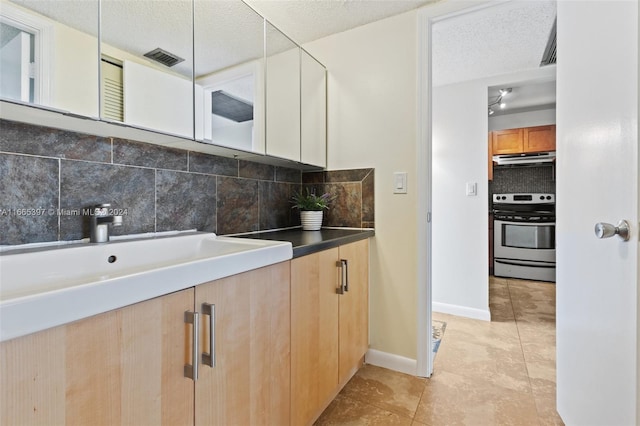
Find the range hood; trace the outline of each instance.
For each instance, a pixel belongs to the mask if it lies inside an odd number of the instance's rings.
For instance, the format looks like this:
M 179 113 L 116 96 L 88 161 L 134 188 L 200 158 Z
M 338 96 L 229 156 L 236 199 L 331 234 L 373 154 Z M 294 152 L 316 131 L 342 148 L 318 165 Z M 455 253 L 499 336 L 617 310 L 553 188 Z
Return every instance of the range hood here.
M 493 156 L 492 160 L 498 164 L 496 165 L 514 165 L 531 164 L 540 163 L 551 162 L 555 161 L 556 156 L 556 152 L 543 152 L 545 153 L 522 154 L 497 155 Z

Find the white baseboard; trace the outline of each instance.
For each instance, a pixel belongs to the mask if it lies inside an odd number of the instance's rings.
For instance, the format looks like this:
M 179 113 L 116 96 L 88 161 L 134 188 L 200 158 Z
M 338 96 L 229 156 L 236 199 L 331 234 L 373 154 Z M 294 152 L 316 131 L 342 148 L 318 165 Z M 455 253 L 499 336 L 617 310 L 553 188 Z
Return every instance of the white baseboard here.
M 369 349 L 365 356 L 365 363 L 385 368 L 407 374 L 416 376 L 417 366 L 417 362 L 415 359 L 411 359 L 401 356 L 372 349 Z
M 467 307 L 437 302 L 432 302 L 432 311 L 442 313 L 486 321 L 490 321 L 491 319 L 490 311 Z

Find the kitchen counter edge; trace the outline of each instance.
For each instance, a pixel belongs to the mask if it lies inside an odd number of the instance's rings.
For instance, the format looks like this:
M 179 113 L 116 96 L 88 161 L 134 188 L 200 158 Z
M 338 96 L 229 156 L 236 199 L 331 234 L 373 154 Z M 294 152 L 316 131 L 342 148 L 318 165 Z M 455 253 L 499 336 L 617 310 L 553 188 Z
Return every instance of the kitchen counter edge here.
M 370 228 L 344 228 L 324 227 L 317 231 L 305 231 L 300 228 L 272 231 L 251 233 L 233 236 L 236 237 L 282 241 L 290 242 L 293 247 L 293 259 L 350 243 L 370 238 L 375 236 L 375 230 Z

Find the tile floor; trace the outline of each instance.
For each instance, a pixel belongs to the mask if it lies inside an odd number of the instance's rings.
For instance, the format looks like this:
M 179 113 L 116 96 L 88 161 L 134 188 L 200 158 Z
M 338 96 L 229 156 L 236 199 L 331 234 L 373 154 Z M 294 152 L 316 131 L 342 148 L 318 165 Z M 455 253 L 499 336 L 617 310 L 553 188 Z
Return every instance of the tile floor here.
M 446 330 L 434 362 L 434 375 L 429 379 L 419 378 L 366 364 L 344 388 L 317 421 L 315 425 L 379 425 L 383 426 L 404 425 L 475 425 L 563 425 L 555 407 L 555 284 L 490 277 L 490 295 L 491 323 L 443 314 L 434 314 L 434 319 L 447 322 Z

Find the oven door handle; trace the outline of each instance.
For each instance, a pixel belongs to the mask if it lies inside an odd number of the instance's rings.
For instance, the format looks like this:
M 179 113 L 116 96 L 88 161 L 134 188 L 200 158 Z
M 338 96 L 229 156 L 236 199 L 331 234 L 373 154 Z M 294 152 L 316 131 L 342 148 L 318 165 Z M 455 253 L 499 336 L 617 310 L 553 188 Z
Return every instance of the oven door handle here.
M 541 264 L 539 264 L 531 262 L 524 263 L 516 261 L 512 261 L 495 259 L 493 260 L 497 263 L 516 266 L 522 266 L 538 268 L 548 268 L 546 269 L 556 268 L 555 263 L 551 264 L 547 263 Z

